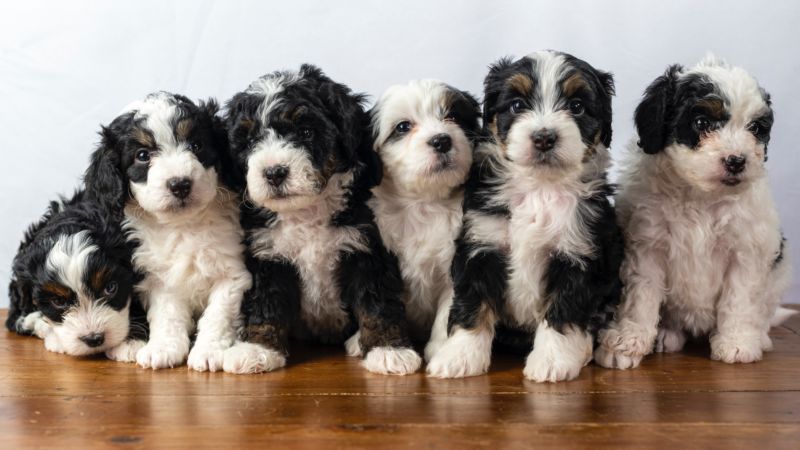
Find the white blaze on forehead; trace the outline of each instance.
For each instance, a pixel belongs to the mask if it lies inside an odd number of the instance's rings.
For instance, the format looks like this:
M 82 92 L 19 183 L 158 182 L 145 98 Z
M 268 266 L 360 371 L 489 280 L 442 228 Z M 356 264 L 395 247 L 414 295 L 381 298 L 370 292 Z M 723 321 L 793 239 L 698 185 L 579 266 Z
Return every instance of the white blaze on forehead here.
M 376 105 L 377 114 L 372 118 L 377 134 L 376 144 L 381 144 L 389 137 L 397 124 L 405 119 L 417 123 L 426 119 L 440 120 L 447 114 L 446 105 L 441 101 L 448 91 L 448 86 L 439 80 L 429 79 L 412 81 L 404 85 L 395 85 L 386 90 Z
M 564 101 L 560 96 L 560 90 L 559 83 L 568 67 L 565 63 L 564 55 L 549 51 L 540 51 L 530 54 L 528 57 L 535 61 L 534 69 L 537 77 L 537 82 L 534 87 L 537 91 L 540 98 L 539 102 L 533 105 L 535 111 L 539 113 L 551 112 L 558 109 L 560 103 Z
M 158 92 L 147 96 L 144 100 L 133 102 L 123 109 L 122 114 L 133 111 L 135 119 L 144 119 L 145 127 L 152 133 L 159 148 L 163 149 L 177 146 L 177 142 L 174 134 L 173 125 L 175 117 L 178 113 L 178 109 L 174 98 L 171 94 L 164 92 Z
M 60 237 L 56 242 L 48 254 L 46 261 L 46 269 L 56 274 L 60 282 L 80 295 L 83 290 L 83 279 L 87 269 L 88 259 L 92 253 L 98 250 L 97 246 L 91 243 L 88 231 L 81 231 L 75 234 Z
M 278 74 L 272 74 L 264 76 L 251 83 L 245 92 L 251 94 L 264 96 L 258 111 L 262 124 L 266 124 L 270 112 L 280 105 L 279 95 L 283 92 L 286 87 L 296 82 L 300 79 L 300 74 L 296 72 L 283 72 Z

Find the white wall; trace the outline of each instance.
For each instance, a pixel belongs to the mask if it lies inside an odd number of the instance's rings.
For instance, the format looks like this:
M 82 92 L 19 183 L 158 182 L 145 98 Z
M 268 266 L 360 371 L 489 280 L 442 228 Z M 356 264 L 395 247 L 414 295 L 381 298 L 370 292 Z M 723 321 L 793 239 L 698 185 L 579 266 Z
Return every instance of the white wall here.
M 0 147 L 3 169 L 0 179 L 0 306 L 8 305 L 5 289 L 10 263 L 25 226 L 40 215 L 49 199 L 76 186 L 95 142 L 100 123 L 108 123 L 125 104 L 155 90 L 172 90 L 195 98 L 215 96 L 223 100 L 263 73 L 312 61 L 327 71 L 332 77 L 374 97 L 390 84 L 413 78 L 436 77 L 479 95 L 487 64 L 503 55 L 521 56 L 535 49 L 550 48 L 570 52 L 616 75 L 618 93 L 615 100 L 614 153 L 632 136 L 632 112 L 644 87 L 671 62 L 694 63 L 709 49 L 754 73 L 773 96 L 776 119 L 768 165 L 786 233 L 793 246 L 795 261 L 800 261 L 800 210 L 798 206 L 800 154 L 794 143 L 800 142 L 800 114 L 796 82 L 800 67 L 797 45 L 800 3 L 788 1 L 761 2 L 739 1 L 702 2 L 692 1 L 563 1 L 559 2 L 509 1 L 321 1 L 241 2 L 229 1 L 41 2 L 30 0 L 0 3 Z M 800 284 L 796 281 L 790 298 L 800 302 Z

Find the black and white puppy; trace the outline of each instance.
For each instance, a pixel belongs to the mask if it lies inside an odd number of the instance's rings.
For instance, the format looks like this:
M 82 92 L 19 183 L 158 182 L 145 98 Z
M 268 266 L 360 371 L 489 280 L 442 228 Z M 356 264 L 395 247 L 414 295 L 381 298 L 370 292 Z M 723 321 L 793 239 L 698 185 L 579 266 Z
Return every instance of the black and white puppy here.
M 458 238 L 452 272 L 455 293 L 448 323 L 449 336 L 438 347 L 428 365 L 428 374 L 438 377 L 461 377 L 486 373 L 490 364 L 492 343 L 497 325 L 527 332 L 533 339 L 533 349 L 527 359 L 524 377 L 539 382 L 573 379 L 592 358 L 593 330 L 605 320 L 607 307 L 617 301 L 620 289 L 619 270 L 623 253 L 622 240 L 609 199 L 612 190 L 606 179 L 611 135 L 611 98 L 614 92 L 613 77 L 568 54 L 544 50 L 515 61 L 502 59 L 491 67 L 485 82 L 484 127 L 494 139 L 479 147 L 465 193 L 464 225 Z
M 448 315 L 453 294 L 450 269 L 455 247 L 454 243 L 461 228 L 464 185 L 472 163 L 474 149 L 480 134 L 480 109 L 476 100 L 469 94 L 437 80 L 420 80 L 390 87 L 382 96 L 372 110 L 373 146 L 381 158 L 384 169 L 382 183 L 373 189 L 374 197 L 369 204 L 375 213 L 378 226 L 387 249 L 398 257 L 405 288 L 404 302 L 413 338 L 427 341 L 431 334 L 438 335 L 432 341 L 439 342 L 446 338 Z M 433 349 L 426 349 L 426 355 Z
M 625 286 L 623 301 L 611 327 L 601 333 L 595 361 L 604 366 L 623 369 L 637 367 L 643 356 L 653 351 L 680 352 L 688 336 L 710 335 L 711 358 L 730 363 L 756 362 L 772 345 L 767 330 L 790 281 L 791 271 L 777 213 L 767 181 L 765 163 L 774 118 L 769 96 L 751 75 L 710 55 L 692 69 L 674 65 L 648 87 L 635 113 L 635 122 L 640 140 L 628 157 L 620 181 L 621 186 L 617 204 L 621 223 L 626 235 L 626 259 L 621 273 Z
M 375 373 L 408 374 L 418 370 L 422 360 L 411 347 L 401 295 L 403 288 L 396 259 L 384 248 L 373 214 L 366 203 L 381 176 L 380 160 L 371 148 L 367 115 L 362 106 L 363 96 L 353 94 L 346 86 L 333 81 L 312 65 L 303 65 L 299 71 L 276 72 L 255 80 L 245 91 L 235 95 L 226 106 L 232 152 L 247 183 L 241 221 L 246 233 L 247 263 L 254 277 L 253 287 L 246 295 L 242 309 L 246 321 L 241 342 L 225 353 L 225 370 L 240 373 L 269 371 L 285 365 L 289 336 L 341 344 L 356 331 L 360 332 L 353 354 L 363 353 L 365 367 Z
M 9 290 L 10 308 L 6 326 L 9 330 L 25 335 L 35 335 L 43 339 L 46 348 L 51 351 L 73 355 L 86 355 L 105 352 L 110 359 L 131 361 L 136 355 L 129 350 L 141 347 L 147 336 L 147 326 L 142 308 L 133 290 L 135 278 L 131 260 L 131 247 L 126 241 L 119 221 L 98 205 L 85 198 L 83 191 L 79 191 L 71 198 L 51 203 L 45 215 L 28 229 L 14 260 Z
M 222 368 L 224 350 L 234 343 L 242 295 L 251 286 L 251 277 L 244 263 L 243 235 L 239 224 L 238 197 L 229 189 L 227 136 L 220 118 L 216 117 L 217 105 L 212 101 L 196 105 L 184 96 L 158 92 L 128 106 L 108 127 L 103 128 L 101 145 L 95 152 L 85 178 L 86 190 L 99 201 L 124 212 L 124 227 L 135 244 L 134 265 L 144 278 L 135 288 L 140 292 L 150 326 L 150 340 L 137 354 L 136 361 L 142 367 L 156 369 L 180 365 L 188 358 L 188 365 L 195 370 L 218 370 Z M 190 336 L 197 328 L 197 336 L 190 354 Z

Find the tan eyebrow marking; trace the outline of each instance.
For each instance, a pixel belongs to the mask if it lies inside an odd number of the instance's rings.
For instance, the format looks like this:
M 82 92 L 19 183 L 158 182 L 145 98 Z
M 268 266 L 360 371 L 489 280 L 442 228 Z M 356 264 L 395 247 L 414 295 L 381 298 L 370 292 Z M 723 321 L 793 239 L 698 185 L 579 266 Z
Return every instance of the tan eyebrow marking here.
M 154 139 L 152 135 L 148 132 L 138 127 L 135 127 L 132 132 L 133 137 L 141 146 L 151 148 L 155 148 L 156 144 Z
M 507 85 L 516 90 L 518 94 L 525 96 L 530 96 L 533 90 L 533 80 L 523 74 L 517 73 L 510 77 L 507 82 Z
M 101 269 L 94 273 L 91 280 L 92 288 L 96 291 L 100 291 L 104 287 L 107 271 L 105 268 L 101 268 Z
M 695 105 L 695 107 L 703 108 L 708 115 L 712 118 L 717 119 L 723 119 L 726 115 L 724 103 L 722 100 L 714 98 L 706 98 L 698 101 Z
M 188 139 L 194 126 L 194 121 L 190 118 L 184 118 L 179 121 L 176 126 L 176 135 L 178 139 L 184 141 Z
M 566 97 L 570 97 L 583 88 L 588 88 L 588 85 L 586 81 L 581 75 L 577 73 L 573 73 L 572 75 L 562 82 L 562 90 Z

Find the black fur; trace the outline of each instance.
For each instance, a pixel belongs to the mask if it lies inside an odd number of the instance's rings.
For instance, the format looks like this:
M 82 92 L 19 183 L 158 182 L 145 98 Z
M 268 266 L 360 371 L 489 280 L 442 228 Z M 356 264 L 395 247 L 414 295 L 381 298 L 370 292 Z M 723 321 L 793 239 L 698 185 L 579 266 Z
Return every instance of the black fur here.
M 306 151 L 320 182 L 320 193 L 334 174 L 352 172 L 355 180 L 347 189 L 343 203 L 330 217 L 328 227 L 357 229 L 368 250 L 342 250 L 336 259 L 335 279 L 326 280 L 338 286 L 341 306 L 350 313 L 351 321 L 342 329 L 306 330 L 298 314 L 304 293 L 299 269 L 283 257 L 260 258 L 253 253 L 254 233 L 273 227 L 280 221 L 280 213 L 255 205 L 248 198 L 242 207 L 241 223 L 245 231 L 248 250 L 248 266 L 253 274 L 254 286 L 245 296 L 242 309 L 246 322 L 245 339 L 287 354 L 289 335 L 301 336 L 308 332 L 317 339 L 327 342 L 342 342 L 359 328 L 361 332 L 361 345 L 364 356 L 374 346 L 410 346 L 401 296 L 402 284 L 396 259 L 384 249 L 372 212 L 365 203 L 371 196 L 370 189 L 381 182 L 382 170 L 380 160 L 371 147 L 367 115 L 362 106 L 364 97 L 333 81 L 314 66 L 304 64 L 298 73 L 276 72 L 266 76 L 275 79 L 293 79 L 284 85 L 278 96 L 280 102 L 265 119 L 258 113 L 266 99 L 263 91 L 251 89 L 237 94 L 228 102 L 226 118 L 233 157 L 240 176 L 244 178 L 248 169 L 248 160 L 267 132 L 274 132 L 280 139 Z
M 46 266 L 47 256 L 58 239 L 84 231 L 88 232 L 88 240 L 100 249 L 88 257 L 82 289 L 89 291 L 96 298 L 106 297 L 105 301 L 112 309 L 121 310 L 130 304 L 129 338 L 144 339 L 147 335 L 147 324 L 140 304 L 133 288 L 136 279 L 131 262 L 132 248 L 126 241 L 120 223 L 103 208 L 87 197 L 83 191 L 78 191 L 72 198 L 50 203 L 48 210 L 40 220 L 29 227 L 14 259 L 9 289 L 10 309 L 5 325 L 9 330 L 22 334 L 31 334 L 33 330 L 23 328 L 21 319 L 31 313 L 39 311 L 54 324 L 61 323 L 64 315 L 77 298 L 73 288 L 61 285 L 56 273 L 51 272 Z M 117 284 L 116 293 L 110 296 L 103 295 L 103 288 L 111 281 Z M 106 285 L 93 287 L 92 276 L 103 272 Z M 62 295 L 58 298 L 45 286 L 56 286 Z

